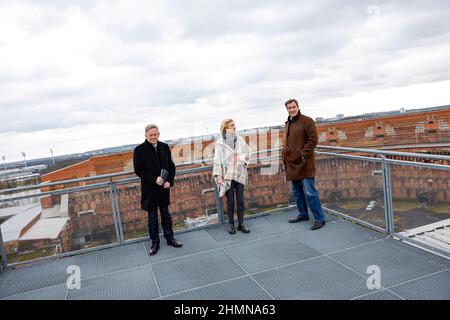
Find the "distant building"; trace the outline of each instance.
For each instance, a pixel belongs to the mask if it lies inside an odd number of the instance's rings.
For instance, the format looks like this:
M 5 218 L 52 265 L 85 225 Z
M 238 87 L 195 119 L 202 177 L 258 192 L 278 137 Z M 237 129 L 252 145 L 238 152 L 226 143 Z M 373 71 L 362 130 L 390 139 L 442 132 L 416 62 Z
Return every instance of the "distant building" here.
M 40 176 L 42 171 L 43 171 L 48 167 L 45 165 L 37 165 L 35 166 L 31 166 L 24 168 L 10 169 L 4 170 L 0 170 L 0 188 L 9 188 L 10 186 L 21 185 L 34 184 L 38 180 Z

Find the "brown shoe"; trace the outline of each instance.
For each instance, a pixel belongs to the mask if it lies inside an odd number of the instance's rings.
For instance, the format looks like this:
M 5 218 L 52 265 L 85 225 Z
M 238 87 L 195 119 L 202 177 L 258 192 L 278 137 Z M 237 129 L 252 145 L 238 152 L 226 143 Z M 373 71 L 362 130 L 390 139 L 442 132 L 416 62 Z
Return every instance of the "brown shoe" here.
M 316 230 L 321 228 L 325 225 L 325 221 L 319 222 L 316 221 L 312 227 L 311 225 L 311 230 Z

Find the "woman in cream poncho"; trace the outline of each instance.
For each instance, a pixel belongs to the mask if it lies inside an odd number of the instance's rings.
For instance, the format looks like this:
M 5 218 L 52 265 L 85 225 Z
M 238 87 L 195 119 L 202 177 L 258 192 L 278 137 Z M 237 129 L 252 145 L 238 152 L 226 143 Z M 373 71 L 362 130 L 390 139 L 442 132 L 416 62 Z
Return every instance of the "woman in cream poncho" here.
M 232 119 L 226 119 L 221 123 L 220 135 L 215 145 L 215 157 L 214 162 L 213 175 L 219 187 L 219 194 L 221 198 L 225 194 L 227 198 L 227 210 L 229 225 L 228 231 L 231 235 L 236 233 L 234 225 L 234 204 L 236 195 L 237 204 L 238 230 L 248 234 L 250 230 L 246 228 L 243 222 L 244 210 L 244 186 L 248 181 L 247 167 L 250 160 L 250 149 L 242 137 L 236 134 L 236 127 Z

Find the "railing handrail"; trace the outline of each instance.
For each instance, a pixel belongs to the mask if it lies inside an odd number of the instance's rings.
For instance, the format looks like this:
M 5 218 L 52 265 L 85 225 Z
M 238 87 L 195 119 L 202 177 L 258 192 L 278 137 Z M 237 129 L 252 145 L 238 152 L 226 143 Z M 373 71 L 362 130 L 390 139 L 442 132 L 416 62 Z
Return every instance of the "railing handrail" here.
M 71 179 L 55 181 L 53 182 L 44 182 L 39 184 L 7 189 L 0 190 L 0 193 L 17 192 L 42 188 L 73 183 L 90 181 L 95 180 L 103 179 L 112 178 L 125 175 L 134 174 L 134 171 L 128 170 L 130 171 L 126 171 L 120 172 L 107 174 L 91 176 L 87 177 Z
M 329 149 L 348 152 L 356 152 L 374 154 L 382 158 L 357 155 L 353 155 L 346 153 L 339 153 L 316 151 L 317 154 L 322 155 L 333 156 L 348 159 L 382 163 L 383 173 L 385 203 L 390 203 L 390 210 L 385 209 L 386 225 L 386 233 L 390 235 L 395 233 L 393 225 L 392 197 L 389 164 L 393 164 L 424 167 L 433 169 L 450 170 L 450 166 L 441 164 L 418 162 L 390 159 L 385 158 L 387 155 L 450 161 L 450 157 L 446 156 L 378 150 L 357 148 L 352 148 L 318 145 L 317 149 Z M 36 185 L 3 190 L 0 193 L 36 189 L 58 185 L 102 179 L 110 179 L 105 181 L 63 189 L 53 190 L 26 195 L 0 198 L 0 203 L 2 202 L 60 194 L 64 194 L 68 193 L 108 187 L 114 203 L 118 201 L 116 195 L 117 190 L 115 186 L 131 183 L 136 183 L 141 180 L 136 176 L 129 178 L 114 180 L 111 178 L 134 174 L 134 171 L 124 171 L 115 173 L 82 178 L 43 183 Z M 180 170 L 177 175 L 182 175 L 206 171 L 211 171 L 213 165 L 202 165 L 213 159 L 201 159 L 202 166 L 198 167 Z M 279 151 L 276 155 L 255 159 L 264 165 L 264 161 L 280 161 L 280 154 Z M 115 208 L 113 204 L 113 216 L 115 217 L 115 225 L 121 225 L 120 219 L 116 219 L 120 215 L 120 211 L 116 211 L 117 203 Z M 261 155 L 261 154 L 280 150 L 280 148 L 274 148 L 253 153 Z M 115 229 L 117 237 L 121 239 L 119 243 L 123 243 L 123 231 Z M 7 264 L 4 250 L 0 250 L 3 259 L 2 263 L 6 269 Z M 0 247 L 3 247 L 1 239 L 1 228 L 0 231 Z M 384 231 L 384 229 L 374 226 L 379 230 Z M 372 225 L 364 222 L 367 225 Z
M 0 190 L 0 194 L 4 193 L 25 191 L 30 190 L 59 185 L 66 184 L 81 182 L 96 180 L 101 179 L 105 179 L 112 178 L 125 175 L 133 174 L 135 173 L 132 169 L 127 171 L 98 175 L 88 177 L 78 178 L 63 180 L 49 182 L 45 182 L 38 184 L 34 185 L 24 186 L 13 188 Z M 189 162 L 176 164 L 176 166 L 185 166 L 198 164 L 199 165 L 210 162 L 214 160 L 213 158 L 204 158 L 202 159 L 196 160 Z M 251 152 L 250 155 L 258 154 L 262 154 L 270 152 L 277 151 L 281 150 L 281 148 L 275 148 L 273 149 L 268 149 L 257 151 Z M 257 160 L 265 160 L 264 158 Z M 185 170 L 190 170 L 189 168 Z
M 321 145 L 317 145 L 316 149 L 317 148 L 324 149 L 329 149 L 341 151 L 366 153 L 380 155 L 394 156 L 407 157 L 419 158 L 433 160 L 439 160 L 450 161 L 450 156 L 442 155 L 424 154 L 418 153 L 404 152 L 390 151 L 375 149 L 357 148 L 343 147 L 333 146 Z
M 106 187 L 112 183 L 119 185 L 127 183 L 138 182 L 140 181 L 140 178 L 136 176 L 128 179 L 124 179 L 112 181 L 106 181 L 88 185 L 84 186 L 80 186 L 69 188 L 65 188 L 56 190 L 52 190 L 45 192 L 41 192 L 33 194 L 24 195 L 9 197 L 0 198 L 0 203 L 3 202 L 20 200 L 32 198 L 41 197 L 59 194 L 65 194 L 69 193 L 102 188 Z M 204 171 L 211 171 L 213 167 L 212 165 L 202 166 L 203 167 L 192 168 L 181 170 L 177 172 L 177 175 L 182 175 L 201 172 Z M 75 179 L 59 181 L 56 185 L 66 184 L 71 183 L 75 180 L 79 182 L 90 180 L 96 180 L 94 179 L 87 179 L 93 177 L 89 177 L 85 178 Z M 121 176 L 129 174 L 134 174 L 134 171 L 127 171 L 119 173 L 106 175 L 103 175 L 103 178 L 115 177 L 116 176 Z M 259 159 L 259 160 L 264 161 L 268 161 L 279 160 L 279 156 L 272 156 Z M 29 186 L 28 190 L 34 189 L 38 189 L 44 186 L 40 184 L 38 185 Z M 17 191 L 17 189 L 6 189 L 12 191 Z M 96 176 L 98 180 L 100 176 Z M 44 185 L 48 187 L 48 184 Z
M 0 195 L 6 193 L 18 192 L 37 189 L 59 185 L 103 179 L 111 179 L 111 181 L 100 183 L 94 185 L 99 185 L 103 184 L 107 185 L 112 182 L 112 178 L 133 174 L 136 174 L 131 170 L 120 172 L 87 177 L 50 182 L 46 182 L 34 185 L 20 187 L 0 190 Z M 316 149 L 328 149 L 342 151 L 367 153 L 382 156 L 386 155 L 428 159 L 450 161 L 450 156 L 440 155 L 421 154 L 415 153 L 387 151 L 375 149 L 352 148 L 332 146 L 317 145 Z M 424 167 L 441 170 L 446 170 L 450 169 L 448 165 L 426 163 L 387 159 L 385 160 L 394 164 Z M 317 154 L 322 155 L 336 156 L 349 159 L 370 161 L 375 162 L 379 162 L 383 160 L 364 156 L 358 156 L 336 153 L 316 151 Z M 0 198 L 0 202 L 3 202 L 22 199 L 45 196 L 49 194 L 46 192 L 44 193 L 32 194 L 20 196 Z M 207 165 L 202 167 L 186 169 L 177 172 L 178 175 L 200 172 L 211 169 L 213 165 Z M 272 156 L 256 159 L 260 161 L 268 161 L 279 160 L 280 155 L 276 156 Z M 252 152 L 252 154 L 280 151 L 283 148 L 275 148 Z M 203 164 L 213 160 L 212 157 L 195 161 L 199 164 Z M 63 190 L 69 191 L 73 188 L 61 189 L 59 193 Z M 139 179 L 137 176 L 129 179 Z M 80 188 L 76 186 L 76 191 Z M 183 166 L 190 164 L 182 164 Z
M 413 166 L 430 169 L 450 171 L 450 165 L 437 164 L 431 163 L 417 162 L 402 160 L 397 160 L 385 158 L 381 158 L 362 156 L 358 156 L 347 154 L 340 154 L 329 152 L 316 151 L 316 154 L 320 155 L 333 156 L 338 156 L 336 157 L 352 160 L 360 160 L 369 162 L 380 163 L 384 162 L 396 165 Z

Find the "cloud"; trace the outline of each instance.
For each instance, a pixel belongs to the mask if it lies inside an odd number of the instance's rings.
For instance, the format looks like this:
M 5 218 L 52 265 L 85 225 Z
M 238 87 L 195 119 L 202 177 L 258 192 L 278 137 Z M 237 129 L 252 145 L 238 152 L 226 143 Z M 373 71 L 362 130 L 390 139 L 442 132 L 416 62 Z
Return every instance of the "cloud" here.
M 234 117 L 240 129 L 282 123 L 286 120 L 282 104 L 289 97 L 299 97 L 306 111 L 313 116 L 333 116 L 338 113 L 357 114 L 361 109 L 362 97 L 369 97 L 378 104 L 366 103 L 376 111 L 388 106 L 395 109 L 394 101 L 404 107 L 415 101 L 449 104 L 450 94 L 439 94 L 439 100 L 431 98 L 450 78 L 450 27 L 447 21 L 450 11 L 448 1 L 319 1 L 213 1 L 192 0 L 186 1 L 103 0 L 91 1 L 46 0 L 38 1 L 4 1 L 0 2 L 0 130 L 0 153 L 7 155 L 7 159 L 21 159 L 18 150 L 27 150 L 30 157 L 46 156 L 49 145 L 76 152 L 123 144 L 136 143 L 142 139 L 141 128 L 150 122 L 159 122 L 167 137 L 174 138 L 216 131 L 223 117 Z

